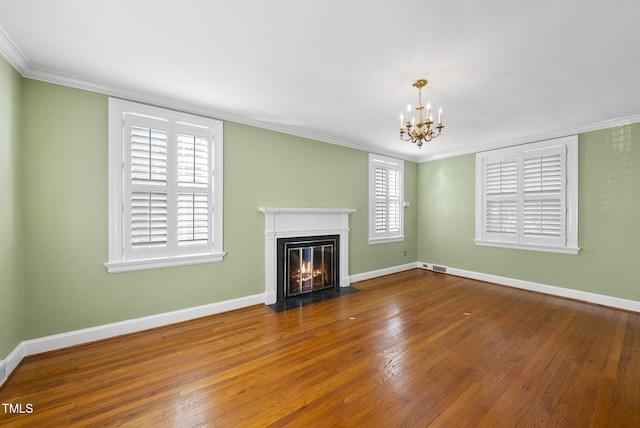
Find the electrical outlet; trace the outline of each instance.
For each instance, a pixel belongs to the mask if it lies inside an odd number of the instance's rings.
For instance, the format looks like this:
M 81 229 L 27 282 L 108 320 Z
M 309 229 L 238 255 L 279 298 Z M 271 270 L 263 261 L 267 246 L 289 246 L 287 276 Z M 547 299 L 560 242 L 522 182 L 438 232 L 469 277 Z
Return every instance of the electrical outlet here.
M 407 252 L 408 251 L 404 250 L 404 256 L 407 256 Z

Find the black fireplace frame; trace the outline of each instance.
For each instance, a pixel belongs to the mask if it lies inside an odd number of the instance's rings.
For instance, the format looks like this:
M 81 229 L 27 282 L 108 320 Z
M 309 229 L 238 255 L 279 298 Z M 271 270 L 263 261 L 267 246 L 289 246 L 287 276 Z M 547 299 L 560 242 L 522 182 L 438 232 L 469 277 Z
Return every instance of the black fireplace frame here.
M 277 291 L 277 301 L 282 301 L 300 296 L 312 294 L 334 289 L 335 290 L 339 289 L 340 285 L 340 235 L 336 234 L 330 235 L 304 236 L 281 238 L 277 238 L 277 281 L 276 285 Z M 333 261 L 333 280 L 334 286 L 311 292 L 291 296 L 287 296 L 286 290 L 286 280 L 285 276 L 287 259 L 286 254 L 287 249 L 306 246 L 310 244 L 315 245 L 333 245 L 334 250 L 333 253 L 334 260 Z

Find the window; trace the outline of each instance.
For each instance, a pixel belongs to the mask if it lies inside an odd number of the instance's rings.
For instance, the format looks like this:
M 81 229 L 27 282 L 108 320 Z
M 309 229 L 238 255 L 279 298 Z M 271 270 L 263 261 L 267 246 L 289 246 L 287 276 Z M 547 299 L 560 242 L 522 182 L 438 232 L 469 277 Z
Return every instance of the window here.
M 105 264 L 110 272 L 118 272 L 219 261 L 223 258 L 222 241 L 222 122 L 200 117 L 115 99 L 109 99 L 109 262 Z
M 403 186 L 404 172 L 404 161 L 377 155 L 369 154 L 369 243 L 371 244 L 404 240 Z
M 572 136 L 552 140 L 480 153 L 476 154 L 476 244 L 481 245 L 575 254 L 579 251 L 577 235 L 578 228 L 577 201 L 578 180 L 577 169 L 578 136 Z

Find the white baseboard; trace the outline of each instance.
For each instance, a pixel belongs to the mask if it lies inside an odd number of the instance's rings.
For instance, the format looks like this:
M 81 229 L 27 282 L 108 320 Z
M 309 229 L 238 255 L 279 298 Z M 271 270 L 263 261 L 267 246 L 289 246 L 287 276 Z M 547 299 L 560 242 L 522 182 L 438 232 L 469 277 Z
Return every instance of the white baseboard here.
M 21 342 L 4 360 L 0 361 L 0 386 L 2 386 L 9 376 L 15 369 L 19 364 L 25 356 L 23 342 Z
M 21 342 L 4 360 L 0 360 L 0 387 L 8 377 L 24 358 L 28 356 L 105 339 L 189 320 L 254 305 L 269 303 L 269 295 L 259 294 L 231 300 L 165 313 L 88 328 L 25 341 Z M 343 278 L 342 285 L 386 275 L 420 267 L 420 263 L 415 262 L 407 264 L 355 275 Z
M 391 267 L 374 271 L 367 272 L 359 274 L 355 274 L 350 276 L 351 282 L 352 283 L 370 279 L 382 276 L 422 267 L 422 264 L 418 262 L 408 263 L 408 264 Z
M 158 314 L 44 337 L 21 342 L 4 360 L 0 360 L 0 387 L 4 384 L 8 377 L 24 358 L 28 356 L 145 330 L 250 306 L 265 303 L 265 294 L 259 294 L 166 313 Z M 494 275 L 443 266 L 437 266 L 446 269 L 446 273 L 467 278 L 573 299 L 640 313 L 640 302 L 609 296 L 586 292 Z M 433 270 L 433 263 L 415 262 L 349 276 L 352 283 L 417 268 Z
M 6 364 L 5 360 L 0 360 L 0 386 L 5 382 L 7 378 L 6 369 Z
M 531 291 L 577 300 L 629 311 L 640 312 L 640 302 L 636 301 L 588 292 L 549 285 L 494 275 L 443 266 L 438 266 L 446 268 L 446 273 L 454 275 L 521 289 Z M 424 268 L 426 264 L 428 270 L 432 270 L 433 264 L 429 263 L 419 263 L 419 267 Z
M 24 341 L 19 344 L 4 360 L 0 360 L 0 387 L 8 377 L 24 358 L 28 356 L 105 339 L 198 318 L 254 305 L 264 304 L 264 295 L 260 294 L 205 305 L 108 324 Z

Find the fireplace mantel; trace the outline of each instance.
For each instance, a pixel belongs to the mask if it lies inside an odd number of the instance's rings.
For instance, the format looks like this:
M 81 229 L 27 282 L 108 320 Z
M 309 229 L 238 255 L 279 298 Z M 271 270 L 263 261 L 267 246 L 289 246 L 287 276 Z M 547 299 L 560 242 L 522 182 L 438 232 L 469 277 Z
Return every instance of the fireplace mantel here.
M 348 257 L 349 215 L 357 210 L 353 209 L 335 208 L 284 208 L 260 207 L 259 210 L 265 214 L 265 304 L 274 304 L 277 300 L 277 238 L 284 238 L 336 234 L 340 235 L 340 287 L 348 287 L 350 283 L 348 268 Z

